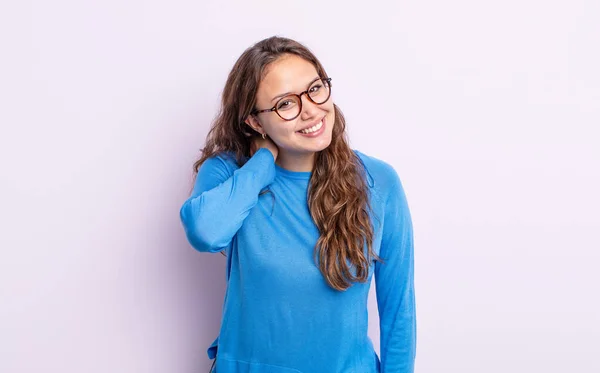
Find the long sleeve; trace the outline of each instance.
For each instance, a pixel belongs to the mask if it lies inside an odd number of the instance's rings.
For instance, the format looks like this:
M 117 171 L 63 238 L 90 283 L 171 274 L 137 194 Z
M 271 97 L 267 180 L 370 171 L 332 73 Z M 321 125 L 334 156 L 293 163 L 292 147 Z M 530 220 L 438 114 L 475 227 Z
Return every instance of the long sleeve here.
M 414 279 L 414 253 L 412 221 L 403 187 L 395 170 L 389 166 L 389 178 L 386 186 L 390 188 L 386 203 L 381 247 L 379 255 L 386 263 L 375 262 L 375 271 L 376 293 L 380 322 L 380 339 L 381 373 L 413 373 L 416 354 L 416 317 Z
M 244 165 L 231 173 L 224 161 L 218 157 L 208 158 L 200 167 L 191 196 L 185 201 L 180 210 L 180 217 L 188 240 L 193 247 L 199 251 L 206 252 L 218 252 L 229 244 L 251 210 L 257 204 L 259 192 L 273 182 L 276 173 L 274 156 L 269 149 L 260 147 Z

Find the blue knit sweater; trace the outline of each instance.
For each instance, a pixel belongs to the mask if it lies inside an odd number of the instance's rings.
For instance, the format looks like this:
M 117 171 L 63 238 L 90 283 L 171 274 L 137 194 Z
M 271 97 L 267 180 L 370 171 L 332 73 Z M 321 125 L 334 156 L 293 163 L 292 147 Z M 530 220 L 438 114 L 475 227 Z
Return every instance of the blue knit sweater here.
M 410 213 L 400 180 L 392 165 L 354 150 L 365 168 L 364 176 L 368 183 L 372 210 L 370 214 L 374 229 L 373 249 L 386 263 L 371 261 L 368 283 L 355 283 L 345 291 L 337 291 L 328 286 L 314 261 L 313 251 L 320 234 L 309 213 L 307 193 L 311 172 L 295 172 L 279 167 L 269 149 L 261 148 L 239 168 L 231 153 L 221 153 L 206 160 L 200 168 L 192 194 L 181 207 L 180 216 L 189 242 L 197 251 L 215 253 L 225 249 L 227 286 L 219 335 L 208 349 L 209 358 L 216 358 L 216 373 L 413 373 L 416 350 L 416 319 L 414 281 L 413 233 Z M 367 297 L 373 273 L 375 277 L 376 296 L 380 320 L 380 357 L 376 353 L 368 333 Z M 273 193 L 258 195 L 267 188 Z

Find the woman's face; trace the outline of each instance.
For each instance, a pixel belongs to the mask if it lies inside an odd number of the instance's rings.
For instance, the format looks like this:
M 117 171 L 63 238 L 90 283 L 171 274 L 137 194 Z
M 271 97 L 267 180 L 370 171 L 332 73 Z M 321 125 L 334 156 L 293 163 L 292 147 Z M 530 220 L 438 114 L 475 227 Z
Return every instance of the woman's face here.
M 323 150 L 331 144 L 332 132 L 335 120 L 335 114 L 332 96 L 324 103 L 319 105 L 315 104 L 307 98 L 306 93 L 302 97 L 302 109 L 300 113 L 295 119 L 288 121 L 284 120 L 275 112 L 265 112 L 249 116 L 246 122 L 261 133 L 266 133 L 278 147 L 280 155 L 287 158 L 311 156 L 316 152 Z M 285 55 L 268 66 L 264 77 L 259 86 L 256 99 L 256 108 L 259 110 L 272 108 L 283 95 L 291 93 L 298 94 L 306 90 L 319 76 L 315 67 L 309 62 L 295 55 Z M 298 131 L 322 122 L 324 127 L 317 136 L 304 135 Z

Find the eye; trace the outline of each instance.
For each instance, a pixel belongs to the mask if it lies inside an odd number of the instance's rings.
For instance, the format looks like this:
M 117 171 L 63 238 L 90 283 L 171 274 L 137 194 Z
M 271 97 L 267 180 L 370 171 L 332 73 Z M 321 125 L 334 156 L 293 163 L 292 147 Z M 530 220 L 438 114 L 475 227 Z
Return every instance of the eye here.
M 289 99 L 285 99 L 278 105 L 277 109 L 280 110 L 286 110 L 294 106 L 295 104 L 295 102 L 294 101 Z
M 310 89 L 310 91 L 311 93 L 316 92 L 323 86 L 319 84 L 316 85 L 312 86 Z

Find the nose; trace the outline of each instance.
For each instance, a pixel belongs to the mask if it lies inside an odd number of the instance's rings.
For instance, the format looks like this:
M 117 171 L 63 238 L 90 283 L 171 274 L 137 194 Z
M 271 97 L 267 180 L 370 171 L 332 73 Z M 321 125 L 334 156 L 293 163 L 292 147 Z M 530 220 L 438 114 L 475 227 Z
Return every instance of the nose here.
M 320 106 L 314 103 L 309 99 L 307 95 L 303 94 L 302 96 L 301 94 L 302 106 L 302 111 L 300 116 L 302 120 L 309 120 L 314 117 L 318 114 L 320 110 L 317 106 Z

